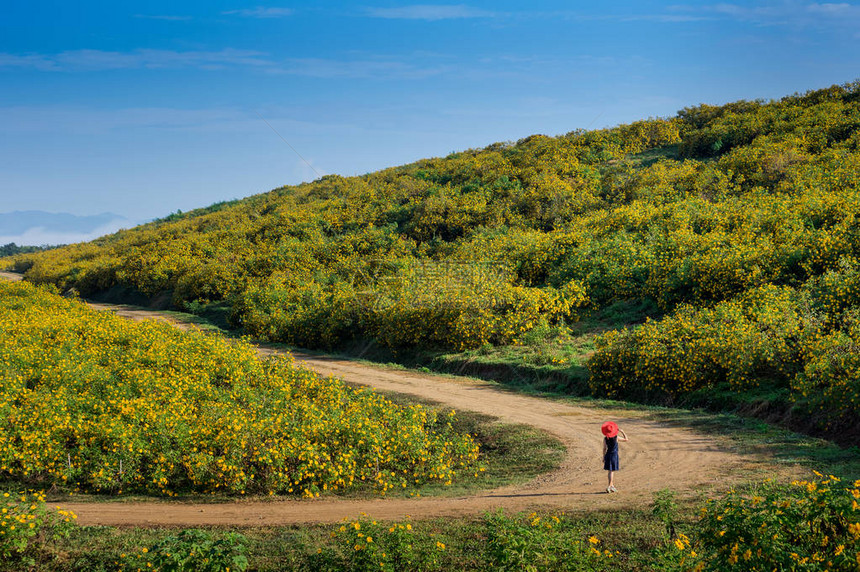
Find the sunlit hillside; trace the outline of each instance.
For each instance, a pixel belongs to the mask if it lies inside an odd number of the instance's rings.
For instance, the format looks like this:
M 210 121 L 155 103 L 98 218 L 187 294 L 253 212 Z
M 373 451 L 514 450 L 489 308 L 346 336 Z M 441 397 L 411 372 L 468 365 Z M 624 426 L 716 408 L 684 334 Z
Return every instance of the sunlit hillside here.
M 604 334 L 589 362 L 591 390 L 597 395 L 669 399 L 711 387 L 772 394 L 835 424 L 856 419 L 860 398 L 860 148 L 860 82 L 769 101 L 741 101 L 722 106 L 703 105 L 683 109 L 674 118 L 646 120 L 605 130 L 571 132 L 557 137 L 539 135 L 350 178 L 331 175 L 313 182 L 180 214 L 91 242 L 14 258 L 14 267 L 35 283 L 51 283 L 87 295 L 116 288 L 148 297 L 168 297 L 176 307 L 195 310 L 217 302 L 230 306 L 232 323 L 257 336 L 307 347 L 333 348 L 363 338 L 394 349 L 416 347 L 449 350 L 516 344 L 533 328 L 570 324 L 585 314 L 624 301 L 641 301 L 654 309 L 652 321 Z

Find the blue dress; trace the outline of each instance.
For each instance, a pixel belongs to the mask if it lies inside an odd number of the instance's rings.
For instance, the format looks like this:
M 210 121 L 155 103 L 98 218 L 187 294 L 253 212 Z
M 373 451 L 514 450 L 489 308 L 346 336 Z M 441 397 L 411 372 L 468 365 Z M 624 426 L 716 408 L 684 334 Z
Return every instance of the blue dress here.
M 611 471 L 615 471 L 619 470 L 618 442 L 617 436 L 611 438 L 605 437 L 606 451 L 604 458 L 604 470 Z

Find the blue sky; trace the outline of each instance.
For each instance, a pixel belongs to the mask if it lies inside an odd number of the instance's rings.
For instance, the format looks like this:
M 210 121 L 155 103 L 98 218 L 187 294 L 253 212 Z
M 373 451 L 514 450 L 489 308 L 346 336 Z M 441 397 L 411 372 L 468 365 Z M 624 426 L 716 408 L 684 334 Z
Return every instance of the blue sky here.
M 860 2 L 763 1 L 738 3 L 621 1 L 611 2 L 487 2 L 410 4 L 383 0 L 362 2 L 110 1 L 43 2 L 35 1 L 0 4 L 0 212 L 34 209 L 83 215 L 111 211 L 136 222 L 335 173 L 351 175 L 538 133 L 557 135 L 579 128 L 599 128 L 653 116 L 670 116 L 689 105 L 782 96 L 860 78 Z M 267 122 L 313 166 L 306 165 Z

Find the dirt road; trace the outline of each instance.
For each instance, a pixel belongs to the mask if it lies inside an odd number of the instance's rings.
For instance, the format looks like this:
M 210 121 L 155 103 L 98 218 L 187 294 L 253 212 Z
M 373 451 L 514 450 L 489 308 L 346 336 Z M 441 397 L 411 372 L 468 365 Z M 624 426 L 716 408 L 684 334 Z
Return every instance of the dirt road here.
M 460 410 L 470 410 L 494 416 L 505 422 L 528 424 L 556 436 L 568 450 L 560 469 L 518 486 L 505 487 L 466 497 L 433 497 L 409 499 L 342 500 L 337 498 L 308 500 L 238 501 L 216 504 L 198 504 L 163 502 L 68 503 L 63 506 L 77 512 L 81 525 L 192 526 L 216 525 L 257 526 L 339 521 L 363 513 L 379 519 L 418 518 L 474 514 L 502 507 L 514 511 L 544 508 L 567 510 L 641 506 L 651 501 L 651 492 L 668 487 L 680 493 L 713 485 L 724 487 L 727 479 L 762 461 L 728 451 L 724 441 L 689 429 L 648 420 L 643 414 L 569 405 L 508 392 L 497 386 L 476 380 L 373 367 L 339 359 L 293 354 L 306 367 L 355 383 L 429 399 Z M 621 469 L 615 480 L 620 493 L 605 494 L 606 474 L 602 469 L 600 424 L 607 419 L 615 419 L 631 439 L 620 447 Z M 130 319 L 160 319 L 188 328 L 158 313 L 122 306 L 91 304 L 96 308 L 113 311 Z M 258 351 L 265 356 L 280 350 L 262 347 Z M 0 277 L 18 277 L 0 272 Z

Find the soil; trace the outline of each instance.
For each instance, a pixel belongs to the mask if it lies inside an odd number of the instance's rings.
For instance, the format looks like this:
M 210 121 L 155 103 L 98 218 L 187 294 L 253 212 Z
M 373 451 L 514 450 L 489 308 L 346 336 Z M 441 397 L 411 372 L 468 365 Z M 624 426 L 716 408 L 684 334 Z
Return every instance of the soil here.
M 768 460 L 761 456 L 743 455 L 733 451 L 729 440 L 680 426 L 653 421 L 643 412 L 579 406 L 513 393 L 495 385 L 473 379 L 375 367 L 345 360 L 292 353 L 296 361 L 325 375 L 333 375 L 354 384 L 416 396 L 462 410 L 469 410 L 493 416 L 506 423 L 529 424 L 558 438 L 567 450 L 560 468 L 524 484 L 499 488 L 461 497 L 441 496 L 404 499 L 397 498 L 356 500 L 333 497 L 314 499 L 239 500 L 217 503 L 170 502 L 172 501 L 63 503 L 63 507 L 77 513 L 81 525 L 142 526 L 264 526 L 306 523 L 330 523 L 364 514 L 380 520 L 464 516 L 499 509 L 518 511 L 546 509 L 573 511 L 634 508 L 648 506 L 655 491 L 669 487 L 681 496 L 703 489 L 721 489 L 753 472 L 760 472 Z M 617 493 L 606 493 L 606 472 L 602 470 L 602 437 L 599 426 L 607 419 L 615 420 L 631 440 L 620 444 L 621 469 L 616 475 Z M 92 302 L 94 308 L 111 311 L 132 320 L 163 320 L 182 328 L 193 327 L 151 310 Z M 272 347 L 259 346 L 261 356 L 287 352 Z M 14 279 L 21 275 L 0 272 L 1 278 Z

